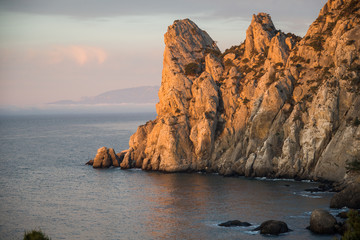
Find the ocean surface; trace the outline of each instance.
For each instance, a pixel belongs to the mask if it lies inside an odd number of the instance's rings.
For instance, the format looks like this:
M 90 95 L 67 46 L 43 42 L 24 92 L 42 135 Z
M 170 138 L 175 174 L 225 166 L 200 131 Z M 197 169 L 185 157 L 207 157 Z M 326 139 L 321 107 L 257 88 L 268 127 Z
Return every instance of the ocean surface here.
M 136 131 L 138 125 L 155 118 L 155 114 L 121 114 L 117 115 L 15 116 L 0 117 L 0 239 L 22 239 L 25 230 L 40 229 L 53 239 L 269 239 L 252 230 L 264 221 L 272 219 L 285 221 L 293 231 L 273 238 L 280 239 L 333 239 L 333 236 L 321 236 L 312 234 L 304 228 L 309 224 L 310 212 L 317 208 L 328 209 L 329 203 L 332 193 L 310 193 L 303 190 L 307 188 L 316 187 L 318 183 L 301 182 L 288 180 L 249 179 L 242 177 L 223 177 L 215 174 L 187 173 L 167 174 L 137 170 L 121 170 L 117 168 L 97 169 L 84 165 L 87 161 L 95 156 L 97 149 L 103 146 L 112 147 L 117 152 L 128 148 L 129 137 Z M 219 223 L 236 219 L 252 223 L 252 227 L 218 227 Z

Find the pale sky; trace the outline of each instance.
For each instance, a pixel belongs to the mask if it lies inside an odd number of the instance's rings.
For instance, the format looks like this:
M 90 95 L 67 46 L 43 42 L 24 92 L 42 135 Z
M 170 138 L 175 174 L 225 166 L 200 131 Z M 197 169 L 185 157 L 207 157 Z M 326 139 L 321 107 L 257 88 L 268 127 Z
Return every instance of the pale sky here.
M 177 19 L 189 18 L 205 31 L 215 40 L 222 51 L 244 41 L 246 30 L 254 13 L 263 12 L 269 13 L 277 29 L 303 36 L 311 23 L 315 20 L 326 0 L 187 0 L 180 1 L 164 0 L 134 0 L 128 1 L 116 0 L 0 0 L 0 106 L 10 105 L 15 106 L 32 106 L 65 99 L 77 100 L 85 96 L 94 96 L 110 90 L 149 85 L 161 85 L 162 60 L 164 47 L 163 36 L 169 26 Z

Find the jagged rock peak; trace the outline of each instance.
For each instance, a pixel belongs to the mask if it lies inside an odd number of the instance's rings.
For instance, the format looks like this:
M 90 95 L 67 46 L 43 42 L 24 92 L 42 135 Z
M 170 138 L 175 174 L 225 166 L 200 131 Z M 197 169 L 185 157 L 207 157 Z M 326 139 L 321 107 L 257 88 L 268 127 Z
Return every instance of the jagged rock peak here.
M 176 20 L 173 24 L 168 27 L 167 31 L 164 36 L 164 40 L 166 47 L 171 53 L 171 60 L 177 60 L 178 63 L 187 63 L 195 60 L 202 57 L 203 53 L 205 49 L 213 49 L 219 51 L 219 50 L 216 44 L 206 32 L 202 30 L 193 22 L 189 19 L 184 19 L 182 20 Z
M 194 79 L 194 75 L 201 73 L 204 69 L 204 63 L 206 54 L 210 52 L 215 52 L 220 54 L 220 51 L 215 43 L 207 33 L 199 28 L 195 23 L 188 19 L 176 20 L 168 29 L 164 36 L 165 45 L 161 88 L 159 92 L 159 102 L 156 107 L 158 115 L 164 115 L 175 112 L 185 113 L 188 108 L 189 102 L 185 99 L 190 99 L 192 95 L 191 87 Z
M 259 23 L 263 26 L 263 28 L 267 29 L 269 31 L 276 30 L 274 25 L 269 14 L 265 13 L 258 13 L 257 15 L 253 14 L 252 20 L 252 24 Z
M 320 15 L 326 14 L 328 12 L 332 10 L 337 9 L 343 4 L 348 1 L 349 3 L 351 0 L 331 0 L 327 2 L 321 10 L 320 13 Z
M 169 28 L 165 36 L 165 44 L 163 71 L 156 119 L 140 126 L 135 134 L 130 138 L 129 147 L 120 166 L 124 168 L 139 167 L 146 170 L 157 170 L 170 172 L 181 171 L 199 171 L 216 172 L 226 175 L 235 174 L 249 176 L 261 176 L 340 181 L 346 177 L 347 162 L 358 161 L 360 154 L 360 60 L 359 56 L 360 42 L 360 0 L 330 0 L 317 19 L 310 27 L 306 36 L 302 38 L 276 30 L 268 14 L 262 13 L 255 15 L 248 29 L 245 43 L 231 48 L 221 54 L 213 40 L 195 24 L 188 19 L 175 21 Z
M 245 49 L 245 56 L 249 58 L 254 54 L 264 52 L 269 45 L 272 38 L 276 35 L 277 31 L 273 23 L 269 14 L 265 13 L 260 13 L 256 15 L 254 13 L 251 23 L 246 32 Z

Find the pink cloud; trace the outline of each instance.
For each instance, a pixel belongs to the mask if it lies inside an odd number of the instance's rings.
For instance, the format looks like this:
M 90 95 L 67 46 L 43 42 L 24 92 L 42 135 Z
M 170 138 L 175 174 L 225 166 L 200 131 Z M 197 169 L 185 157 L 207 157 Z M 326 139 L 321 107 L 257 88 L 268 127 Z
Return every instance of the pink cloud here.
M 101 64 L 105 62 L 108 56 L 106 52 L 102 48 L 89 46 L 75 45 L 68 46 L 54 46 L 49 49 L 45 50 L 31 49 L 28 52 L 28 57 L 32 59 L 37 57 L 43 58 L 44 61 L 49 64 L 58 64 L 64 62 L 74 62 L 79 65 L 82 66 L 89 63 L 94 63 Z

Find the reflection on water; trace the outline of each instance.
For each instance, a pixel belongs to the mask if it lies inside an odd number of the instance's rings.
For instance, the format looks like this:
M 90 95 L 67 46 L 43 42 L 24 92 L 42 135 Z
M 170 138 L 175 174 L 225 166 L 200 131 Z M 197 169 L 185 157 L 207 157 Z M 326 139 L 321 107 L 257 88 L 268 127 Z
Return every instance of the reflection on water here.
M 262 222 L 270 219 L 283 220 L 295 231 L 277 238 L 284 239 L 332 239 L 331 236 L 320 237 L 309 233 L 305 228 L 308 224 L 311 210 L 318 208 L 327 208 L 332 194 L 317 193 L 313 194 L 304 192 L 306 188 L 314 187 L 315 183 L 306 183 L 291 181 L 274 181 L 254 180 L 243 178 L 226 178 L 216 175 L 178 173 L 174 174 L 166 174 L 136 170 L 121 170 L 113 168 L 102 170 L 83 165 L 89 158 L 94 157 L 97 149 L 103 146 L 113 147 L 117 151 L 127 148 L 129 138 L 139 124 L 147 121 L 152 116 L 112 116 L 67 116 L 25 117 L 0 119 L 0 239 L 21 239 L 24 230 L 40 228 L 54 239 L 264 239 L 260 235 L 250 231 Z M 224 228 L 216 225 L 222 222 L 236 219 L 252 223 L 255 227 L 241 228 Z
M 271 182 L 251 180 L 243 178 L 225 178 L 215 175 L 191 174 L 171 174 L 145 173 L 150 177 L 148 186 L 144 192 L 145 201 L 149 204 L 146 220 L 146 226 L 152 239 L 239 239 L 261 239 L 260 235 L 250 231 L 256 227 L 238 228 L 221 228 L 216 225 L 224 221 L 236 219 L 258 225 L 265 220 L 276 219 L 286 221 L 292 229 L 302 228 L 296 232 L 286 235 L 286 239 L 303 239 L 304 235 L 308 239 L 318 239 L 319 237 L 311 234 L 305 230 L 310 216 L 302 217 L 306 212 L 315 208 L 328 206 L 329 194 L 315 200 L 294 194 L 302 191 L 309 185 L 298 182 Z M 301 216 L 300 220 L 293 217 Z

